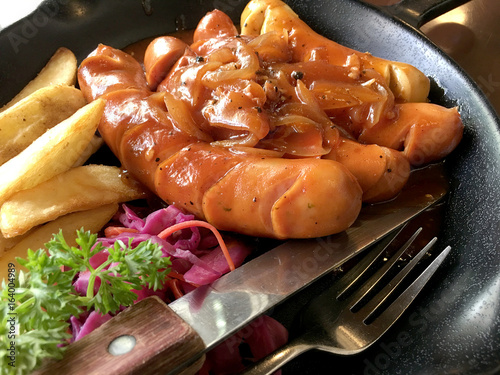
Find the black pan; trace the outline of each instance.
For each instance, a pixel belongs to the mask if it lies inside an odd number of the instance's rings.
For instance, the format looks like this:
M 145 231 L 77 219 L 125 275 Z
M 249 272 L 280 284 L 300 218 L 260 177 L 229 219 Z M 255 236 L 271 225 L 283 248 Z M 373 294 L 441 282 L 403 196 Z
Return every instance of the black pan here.
M 406 1 L 388 11 L 404 19 L 405 23 L 384 12 L 356 1 L 340 0 L 290 0 L 289 4 L 305 21 L 320 33 L 352 48 L 369 51 L 378 56 L 411 63 L 426 73 L 432 80 L 431 100 L 446 106 L 458 106 L 466 127 L 464 138 L 457 150 L 447 159 L 445 165 L 450 177 L 452 189 L 447 202 L 439 234 L 439 246 L 451 245 L 454 249 L 434 282 L 378 344 L 360 355 L 344 358 L 317 352 L 306 354 L 285 367 L 285 374 L 323 374 L 327 373 L 364 374 L 496 374 L 500 369 L 500 121 L 484 95 L 468 75 L 410 24 L 415 27 L 463 1 L 436 1 Z M 119 48 L 146 37 L 172 32 L 179 28 L 193 28 L 206 11 L 218 7 L 236 20 L 247 1 L 231 0 L 171 0 L 104 0 L 46 0 L 35 12 L 0 32 L 0 105 L 6 102 L 28 82 L 58 47 L 65 46 L 73 50 L 80 61 L 100 42 Z

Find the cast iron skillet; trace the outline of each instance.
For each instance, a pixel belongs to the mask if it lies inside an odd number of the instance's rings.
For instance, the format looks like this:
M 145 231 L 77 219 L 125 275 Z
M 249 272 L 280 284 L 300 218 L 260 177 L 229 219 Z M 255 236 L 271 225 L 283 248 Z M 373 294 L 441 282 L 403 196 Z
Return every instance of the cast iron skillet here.
M 429 1 L 405 1 L 402 6 L 392 6 L 384 11 L 350 0 L 289 0 L 289 4 L 309 25 L 326 36 L 355 49 L 368 50 L 377 56 L 411 63 L 426 73 L 432 80 L 431 101 L 447 106 L 458 106 L 466 127 L 464 138 L 458 149 L 444 162 L 452 185 L 439 235 L 439 246 L 450 244 L 453 250 L 435 281 L 411 307 L 408 313 L 370 350 L 354 357 L 344 358 L 317 352 L 307 353 L 284 368 L 286 374 L 314 374 L 335 373 L 374 374 L 490 374 L 500 372 L 500 121 L 492 108 L 474 82 L 449 58 L 414 28 L 463 1 Z M 65 46 L 74 51 L 80 61 L 101 42 L 120 48 L 143 38 L 172 32 L 179 28 L 191 29 L 206 12 L 217 7 L 237 20 L 246 0 L 141 0 L 70 0 L 46 0 L 35 12 L 0 32 L 0 105 L 5 103 L 35 75 L 58 47 Z M 395 14 L 407 22 L 402 22 L 387 13 Z

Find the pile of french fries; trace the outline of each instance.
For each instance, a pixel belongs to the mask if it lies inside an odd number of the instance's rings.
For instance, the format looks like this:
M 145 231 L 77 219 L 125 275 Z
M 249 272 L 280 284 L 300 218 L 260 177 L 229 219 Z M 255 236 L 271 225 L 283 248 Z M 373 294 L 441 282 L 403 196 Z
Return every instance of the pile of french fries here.
M 0 281 L 5 277 L 9 263 L 14 262 L 19 270 L 23 268 L 15 261 L 16 257 L 26 257 L 27 249 L 37 250 L 52 238 L 53 234 L 62 231 L 68 243 L 73 244 L 76 232 L 80 228 L 94 232 L 99 231 L 116 213 L 119 203 L 143 198 L 147 192 L 138 184 L 128 183 L 117 166 L 85 164 L 90 156 L 100 148 L 103 142 L 97 134 L 97 127 L 104 110 L 105 103 L 102 99 L 87 103 L 80 90 L 76 88 L 77 59 L 69 49 L 59 48 L 41 71 L 25 88 L 0 110 Z

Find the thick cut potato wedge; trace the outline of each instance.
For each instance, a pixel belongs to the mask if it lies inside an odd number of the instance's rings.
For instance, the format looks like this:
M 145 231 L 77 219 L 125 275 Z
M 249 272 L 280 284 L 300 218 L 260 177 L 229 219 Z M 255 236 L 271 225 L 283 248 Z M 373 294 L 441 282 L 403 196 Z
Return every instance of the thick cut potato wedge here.
M 127 183 L 122 176 L 121 171 L 118 167 L 101 165 L 88 165 L 71 169 L 48 180 L 32 188 L 18 192 L 3 204 L 0 210 L 0 227 L 3 235 L 8 238 L 24 234 L 33 227 L 55 219 L 60 216 L 73 212 L 91 209 L 107 204 L 124 202 L 145 197 L 145 192 L 138 184 L 131 181 Z
M 89 210 L 72 213 L 59 218 L 35 229 L 25 236 L 23 236 L 17 244 L 0 255 L 0 280 L 6 278 L 7 271 L 9 263 L 14 263 L 17 271 L 22 270 L 27 271 L 18 264 L 15 257 L 26 258 L 28 249 L 37 250 L 44 247 L 44 244 L 51 240 L 54 233 L 58 233 L 61 229 L 67 243 L 71 246 L 76 246 L 75 237 L 76 239 L 76 231 L 83 228 L 94 233 L 99 232 L 104 225 L 106 225 L 113 216 L 118 211 L 118 203 L 113 203 Z
M 71 86 L 61 85 L 53 85 L 36 91 L 13 106 L 0 113 L 0 165 L 4 163 L 22 151 L 46 131 L 69 117 L 86 104 L 86 101 L 81 91 Z
M 16 156 L 0 166 L 0 205 L 16 192 L 31 188 L 71 168 L 85 150 L 95 133 L 104 109 L 104 100 L 98 99 L 78 110 L 75 114 L 47 131 L 24 150 Z
M 77 60 L 73 52 L 66 48 L 60 47 L 54 54 L 37 76 L 24 87 L 13 99 L 0 109 L 2 111 L 8 108 L 39 89 L 47 86 L 61 84 L 70 86 L 74 86 L 76 82 L 77 64 Z
M 94 135 L 93 137 L 85 149 L 77 160 L 73 165 L 73 167 L 77 167 L 81 166 L 87 162 L 90 157 L 96 152 L 99 150 L 99 149 L 104 143 L 103 139 L 98 135 Z

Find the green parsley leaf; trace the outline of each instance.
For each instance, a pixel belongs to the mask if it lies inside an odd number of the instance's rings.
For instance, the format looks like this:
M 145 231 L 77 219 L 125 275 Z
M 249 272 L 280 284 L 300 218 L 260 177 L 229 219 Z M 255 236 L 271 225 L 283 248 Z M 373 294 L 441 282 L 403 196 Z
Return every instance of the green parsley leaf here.
M 29 249 L 26 259 L 18 259 L 19 263 L 28 269 L 27 274 L 21 271 L 16 278 L 8 283 L 4 279 L 0 296 L 0 374 L 28 374 L 48 358 L 60 359 L 71 335 L 68 333 L 70 316 L 78 317 L 84 310 L 94 309 L 102 314 L 117 313 L 122 306 L 131 306 L 138 296 L 132 291 L 147 287 L 156 290 L 161 288 L 169 272 L 171 263 L 169 257 L 164 257 L 160 247 L 150 241 L 141 242 L 133 248 L 131 239 L 127 244 L 117 240 L 112 248 L 105 249 L 97 239 L 97 235 L 83 230 L 77 231 L 76 246 L 69 246 L 60 231 L 45 246 L 47 251 L 40 249 L 36 251 Z M 89 283 L 86 296 L 79 296 L 72 285 L 75 277 L 80 272 L 90 272 Z M 108 251 L 108 258 L 99 266 L 94 268 L 89 260 L 100 251 Z M 101 284 L 94 294 L 94 288 L 98 279 Z

